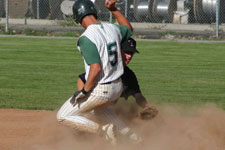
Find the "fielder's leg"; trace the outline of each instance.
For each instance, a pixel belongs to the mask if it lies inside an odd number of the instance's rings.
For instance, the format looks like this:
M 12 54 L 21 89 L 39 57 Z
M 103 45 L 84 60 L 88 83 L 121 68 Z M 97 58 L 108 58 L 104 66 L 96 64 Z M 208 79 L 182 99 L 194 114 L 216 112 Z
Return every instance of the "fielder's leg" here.
M 138 144 L 143 141 L 142 140 L 141 137 L 139 137 L 136 133 L 132 131 L 132 129 L 127 126 L 116 114 L 117 113 L 113 112 L 110 108 L 106 108 L 102 111 L 95 110 L 94 112 L 99 118 L 101 120 L 105 122 L 109 122 L 113 123 L 116 127 L 117 131 L 118 132 L 122 135 L 128 137 L 133 143 Z

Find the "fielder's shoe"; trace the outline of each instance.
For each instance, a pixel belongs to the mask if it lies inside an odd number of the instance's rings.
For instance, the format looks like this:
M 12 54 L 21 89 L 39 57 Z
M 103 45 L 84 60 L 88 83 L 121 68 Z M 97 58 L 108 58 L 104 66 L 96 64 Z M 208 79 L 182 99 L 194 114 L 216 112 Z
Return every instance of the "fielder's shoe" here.
M 136 145 L 142 145 L 143 143 L 143 142 L 142 138 L 137 135 L 138 134 L 132 133 L 129 137 L 129 138 L 132 142 L 133 143 Z
M 116 145 L 117 143 L 116 134 L 115 133 L 116 129 L 114 125 L 110 123 L 111 124 L 107 124 L 103 126 L 102 127 L 102 131 L 105 133 L 103 133 L 106 140 L 110 142 L 112 145 Z

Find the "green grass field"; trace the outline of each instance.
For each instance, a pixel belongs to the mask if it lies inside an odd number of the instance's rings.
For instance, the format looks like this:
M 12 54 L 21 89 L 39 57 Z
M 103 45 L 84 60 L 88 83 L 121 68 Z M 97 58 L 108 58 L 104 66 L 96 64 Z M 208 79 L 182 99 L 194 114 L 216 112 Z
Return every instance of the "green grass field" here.
M 170 103 L 174 104 L 197 105 L 207 103 L 215 103 L 224 108 L 225 108 L 225 44 L 217 43 L 212 44 L 202 43 L 161 42 L 138 41 L 138 48 L 141 54 L 136 54 L 129 65 L 135 72 L 138 78 L 143 93 L 153 104 L 165 104 Z M 46 109 L 52 110 L 59 108 L 61 104 L 75 92 L 76 88 L 76 83 L 77 75 L 83 72 L 83 61 L 80 54 L 76 49 L 76 40 L 70 39 L 19 38 L 7 37 L 9 38 L 0 38 L 0 108 Z

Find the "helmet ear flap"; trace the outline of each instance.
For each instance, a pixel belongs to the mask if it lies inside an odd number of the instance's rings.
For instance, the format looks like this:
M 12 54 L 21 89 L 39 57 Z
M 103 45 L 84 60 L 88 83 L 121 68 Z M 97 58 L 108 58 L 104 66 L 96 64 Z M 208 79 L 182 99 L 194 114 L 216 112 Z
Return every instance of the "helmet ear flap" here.
M 90 0 L 75 0 L 75 3 L 73 5 L 73 16 L 76 22 L 76 23 L 80 23 L 83 18 L 88 15 L 94 15 L 96 18 L 97 20 L 97 10 L 95 8 L 94 3 Z

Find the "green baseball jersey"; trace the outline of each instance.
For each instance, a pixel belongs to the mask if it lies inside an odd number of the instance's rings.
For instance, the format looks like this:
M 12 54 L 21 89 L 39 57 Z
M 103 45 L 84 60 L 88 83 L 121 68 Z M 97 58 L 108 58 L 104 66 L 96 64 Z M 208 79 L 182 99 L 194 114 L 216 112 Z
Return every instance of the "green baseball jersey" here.
M 131 30 L 126 26 L 122 26 L 113 24 L 105 23 L 100 23 L 96 24 L 90 25 L 80 37 L 77 44 L 78 48 L 81 52 L 84 59 L 85 68 L 86 76 L 85 75 L 86 81 L 89 73 L 90 66 L 89 68 L 89 64 L 100 63 L 101 65 L 101 70 L 100 74 L 99 83 L 104 83 L 113 81 L 119 78 L 123 73 L 123 65 L 121 53 L 120 43 L 123 41 L 128 39 L 132 34 Z

